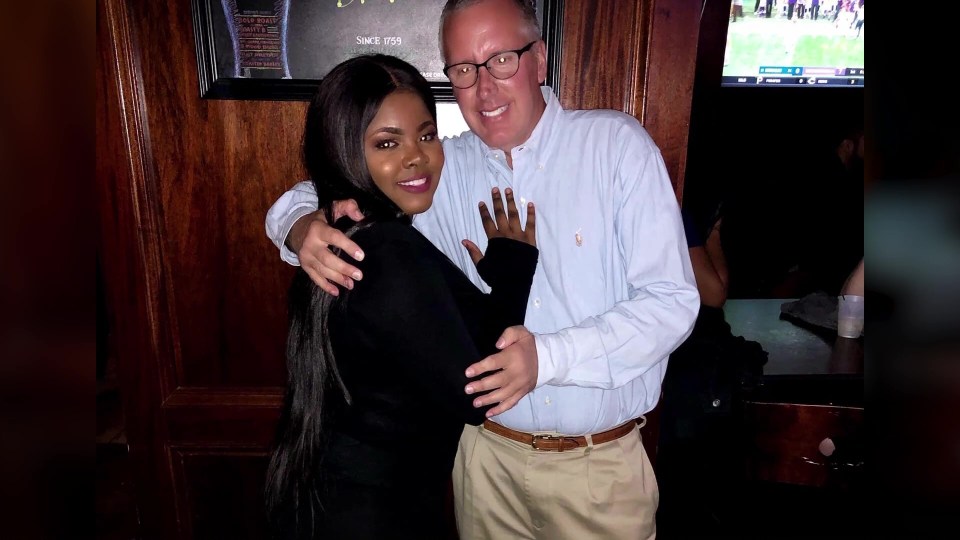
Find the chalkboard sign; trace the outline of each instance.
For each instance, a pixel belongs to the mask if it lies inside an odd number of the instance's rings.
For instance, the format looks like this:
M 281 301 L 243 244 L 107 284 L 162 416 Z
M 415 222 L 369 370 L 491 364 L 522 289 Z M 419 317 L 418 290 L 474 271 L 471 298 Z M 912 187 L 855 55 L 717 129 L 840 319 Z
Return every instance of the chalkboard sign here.
M 357 54 L 382 53 L 397 56 L 416 66 L 430 83 L 438 101 L 453 101 L 450 83 L 442 72 L 443 64 L 438 46 L 439 17 L 445 0 L 192 0 L 201 98 L 216 99 L 310 100 L 320 81 L 333 66 Z M 547 84 L 557 88 L 559 80 L 559 47 L 562 0 L 537 0 L 537 8 L 548 56 Z

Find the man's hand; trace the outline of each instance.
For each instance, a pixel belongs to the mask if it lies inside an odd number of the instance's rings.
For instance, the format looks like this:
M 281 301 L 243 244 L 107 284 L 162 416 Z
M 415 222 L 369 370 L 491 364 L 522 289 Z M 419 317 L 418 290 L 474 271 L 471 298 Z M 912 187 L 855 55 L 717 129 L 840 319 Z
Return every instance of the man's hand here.
M 362 280 L 362 275 L 357 268 L 345 262 L 330 250 L 330 246 L 338 247 L 358 261 L 363 259 L 364 255 L 360 247 L 341 232 L 328 224 L 322 211 L 318 210 L 302 217 L 293 225 L 286 241 L 288 247 L 298 255 L 302 268 L 318 286 L 333 296 L 339 296 L 339 291 L 334 283 L 339 284 L 349 289 L 353 289 L 353 280 Z M 335 220 L 345 215 L 356 221 L 363 219 L 363 215 L 353 200 L 335 202 L 334 206 Z
M 497 348 L 502 351 L 492 355 L 468 367 L 465 376 L 470 377 L 489 372 L 495 372 L 480 380 L 469 383 L 464 390 L 468 395 L 493 389 L 495 390 L 474 400 L 474 406 L 479 408 L 492 403 L 500 403 L 485 414 L 488 418 L 501 414 L 516 405 L 521 398 L 535 388 L 538 374 L 538 360 L 534 336 L 524 326 L 514 326 L 506 329 L 497 342 Z

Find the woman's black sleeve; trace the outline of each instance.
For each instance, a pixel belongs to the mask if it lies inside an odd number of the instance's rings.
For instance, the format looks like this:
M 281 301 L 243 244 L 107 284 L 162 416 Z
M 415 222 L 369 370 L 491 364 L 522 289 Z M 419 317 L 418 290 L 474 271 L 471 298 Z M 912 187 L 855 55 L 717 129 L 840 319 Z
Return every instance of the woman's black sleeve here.
M 472 401 L 478 396 L 465 394 L 464 388 L 470 380 L 465 375 L 465 368 L 487 356 L 497 337 L 491 338 L 489 347 L 478 347 L 476 329 L 469 327 L 462 310 L 472 310 L 468 318 L 474 321 L 486 321 L 500 318 L 489 297 L 476 289 L 463 277 L 466 290 L 476 290 L 476 296 L 465 302 L 462 290 L 456 295 L 448 282 L 452 265 L 445 270 L 442 265 L 450 265 L 449 261 L 412 228 L 406 225 L 380 224 L 370 243 L 363 246 L 366 256 L 360 267 L 364 274 L 347 299 L 351 325 L 355 330 L 371 336 L 397 360 L 396 370 L 407 372 L 400 379 L 411 380 L 420 387 L 424 398 L 443 410 L 456 413 L 466 423 L 477 425 L 485 419 L 484 413 L 491 407 L 475 408 Z
M 484 257 L 477 265 L 478 274 L 492 289 L 487 299 L 490 316 L 485 318 L 478 336 L 478 343 L 483 351 L 489 354 L 496 352 L 495 345 L 497 339 L 508 326 L 523 325 L 533 278 L 536 268 L 539 253 L 537 248 L 519 241 L 503 238 L 491 238 Z

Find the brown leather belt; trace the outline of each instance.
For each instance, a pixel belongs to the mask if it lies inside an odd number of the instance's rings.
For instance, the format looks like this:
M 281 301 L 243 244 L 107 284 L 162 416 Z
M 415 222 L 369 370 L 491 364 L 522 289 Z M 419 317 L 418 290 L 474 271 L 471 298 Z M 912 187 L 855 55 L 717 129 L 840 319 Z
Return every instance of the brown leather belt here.
M 484 429 L 508 439 L 531 446 L 535 450 L 561 452 L 586 447 L 588 443 L 585 436 L 569 436 L 546 434 L 537 435 L 513 430 L 487 419 L 483 424 Z M 606 431 L 591 435 L 591 440 L 594 445 L 606 443 L 620 438 L 632 432 L 638 424 L 634 419 L 626 423 Z

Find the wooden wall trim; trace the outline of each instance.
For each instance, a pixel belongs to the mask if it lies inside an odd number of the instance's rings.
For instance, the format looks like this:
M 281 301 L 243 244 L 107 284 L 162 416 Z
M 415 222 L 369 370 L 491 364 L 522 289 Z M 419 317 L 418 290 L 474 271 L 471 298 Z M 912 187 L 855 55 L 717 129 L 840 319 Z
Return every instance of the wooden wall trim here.
M 160 404 L 171 387 L 171 338 L 165 331 L 171 324 L 163 279 L 162 250 L 155 185 L 155 175 L 149 138 L 136 36 L 130 25 L 126 2 L 119 0 L 97 0 L 98 63 L 97 114 L 97 182 L 105 280 L 109 283 L 107 293 L 117 315 L 110 326 L 116 341 L 118 372 L 121 383 L 125 422 L 142 533 L 148 537 L 172 537 L 175 511 L 170 503 L 171 477 L 165 466 Z
M 172 311 L 174 287 L 170 282 L 163 246 L 161 198 L 157 182 L 157 175 L 152 148 L 142 73 L 138 35 L 130 23 L 130 15 L 125 2 L 106 0 L 111 28 L 114 33 L 113 48 L 117 70 L 117 95 L 123 122 L 123 139 L 127 150 L 133 222 L 136 226 L 137 253 L 142 261 L 147 321 L 151 339 L 151 349 L 156 352 L 161 396 L 167 396 L 182 378 L 177 331 L 177 318 Z
M 169 443 L 184 446 L 212 446 L 238 448 L 252 448 L 268 451 L 275 439 L 276 428 L 283 404 L 284 388 L 180 388 L 164 402 L 163 413 Z
M 642 124 L 646 125 L 645 108 L 646 98 L 647 75 L 650 58 L 650 41 L 652 21 L 652 2 L 636 2 L 636 7 L 632 24 L 633 31 L 628 45 L 633 53 L 633 62 L 628 68 L 624 79 L 625 83 L 622 110 L 638 119 Z
M 182 387 L 170 394 L 164 402 L 163 407 L 167 409 L 181 407 L 230 406 L 279 408 L 282 404 L 285 388 L 277 387 L 233 388 L 223 387 Z
M 635 69 L 638 52 L 637 45 L 643 42 L 633 26 L 643 5 L 649 1 L 626 2 L 613 0 L 564 0 L 563 35 L 561 46 L 561 71 L 559 95 L 563 106 L 570 109 L 606 108 L 626 111 L 625 105 L 632 90 L 633 81 L 624 75 Z
M 638 116 L 659 147 L 672 180 L 678 200 L 682 200 L 685 175 L 700 22 L 701 2 L 690 0 L 657 0 L 653 5 L 652 13 L 643 27 L 649 42 L 644 74 L 639 72 L 637 85 L 642 86 L 646 80 L 646 86 L 643 92 L 635 93 L 634 110 L 641 111 Z

